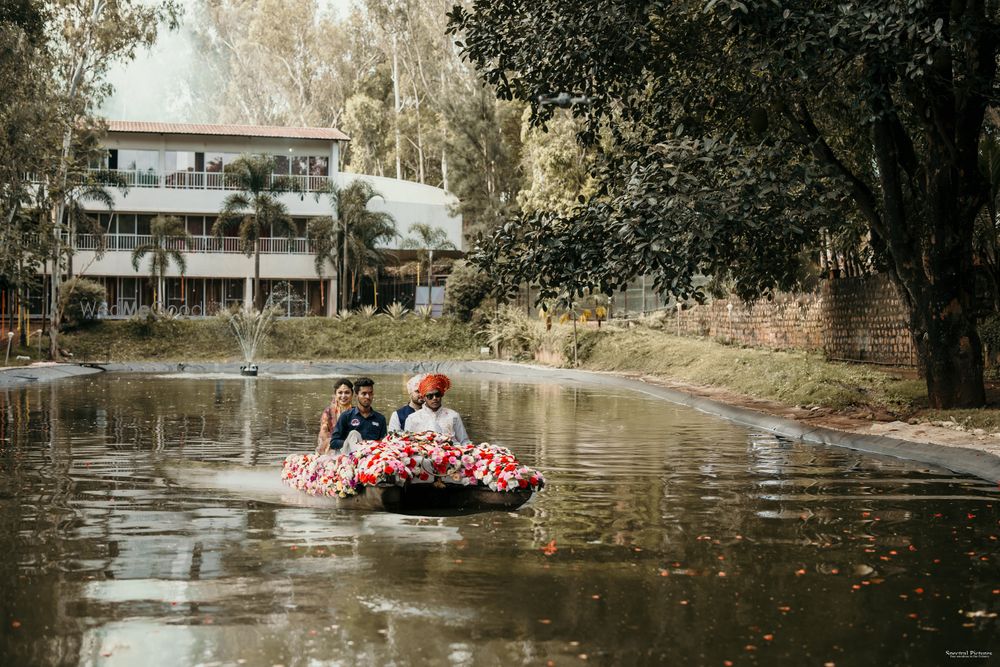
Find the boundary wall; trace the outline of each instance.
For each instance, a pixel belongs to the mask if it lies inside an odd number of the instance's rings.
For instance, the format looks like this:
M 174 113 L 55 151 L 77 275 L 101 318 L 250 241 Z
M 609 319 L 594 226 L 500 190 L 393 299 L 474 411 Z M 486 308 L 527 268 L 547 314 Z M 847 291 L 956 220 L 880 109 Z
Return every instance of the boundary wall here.
M 825 280 L 819 292 L 804 294 L 783 294 L 747 305 L 738 300 L 717 300 L 710 303 L 668 312 L 665 328 L 681 335 L 707 337 L 725 343 L 772 349 L 795 349 L 820 352 L 828 359 L 916 368 L 918 364 L 916 350 L 910 335 L 905 305 L 896 288 L 884 274 L 864 277 Z

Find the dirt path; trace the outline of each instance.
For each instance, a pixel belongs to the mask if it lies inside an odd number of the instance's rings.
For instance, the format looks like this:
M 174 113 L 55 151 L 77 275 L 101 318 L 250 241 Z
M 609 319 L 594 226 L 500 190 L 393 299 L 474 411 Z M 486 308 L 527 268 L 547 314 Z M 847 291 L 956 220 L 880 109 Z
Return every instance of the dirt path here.
M 869 410 L 837 411 L 827 408 L 803 408 L 750 397 L 721 388 L 688 384 L 661 377 L 635 373 L 614 373 L 620 376 L 671 389 L 704 398 L 815 426 L 829 428 L 851 433 L 886 436 L 907 441 L 970 449 L 1000 457 L 1000 433 L 989 433 L 980 429 L 972 431 L 961 430 L 957 424 L 953 427 L 937 425 L 925 422 L 911 423 L 896 420 L 892 415 Z

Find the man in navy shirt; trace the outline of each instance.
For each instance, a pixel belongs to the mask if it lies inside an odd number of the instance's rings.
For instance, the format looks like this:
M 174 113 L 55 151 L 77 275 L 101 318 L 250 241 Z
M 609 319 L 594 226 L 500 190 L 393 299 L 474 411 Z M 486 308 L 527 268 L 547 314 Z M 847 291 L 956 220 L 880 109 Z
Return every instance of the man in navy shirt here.
M 427 374 L 420 374 L 412 377 L 407 381 L 406 386 L 410 396 L 410 400 L 408 404 L 403 406 L 393 413 L 388 426 L 389 431 L 396 432 L 405 430 L 406 421 L 408 417 L 423 406 L 424 401 L 422 396 L 419 391 L 419 384 Z
M 354 384 L 354 389 L 357 397 L 358 407 L 352 408 L 341 414 L 331 435 L 331 450 L 341 450 L 350 433 L 356 431 L 362 440 L 380 440 L 386 436 L 387 432 L 386 420 L 384 416 L 371 408 L 374 394 L 374 382 L 369 378 L 361 377 Z

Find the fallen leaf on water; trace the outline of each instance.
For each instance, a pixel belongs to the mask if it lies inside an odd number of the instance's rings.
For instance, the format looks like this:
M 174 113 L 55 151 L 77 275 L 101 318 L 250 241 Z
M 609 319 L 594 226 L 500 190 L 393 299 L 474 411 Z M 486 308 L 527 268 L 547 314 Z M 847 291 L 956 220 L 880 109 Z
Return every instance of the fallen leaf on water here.
M 767 641 L 772 641 L 774 637 L 773 634 L 765 634 L 764 636 L 763 634 L 763 639 Z
M 544 555 L 549 556 L 554 555 L 557 551 L 556 542 L 555 538 L 547 544 L 542 548 Z
M 801 568 L 797 570 L 796 569 L 795 574 L 796 576 L 800 576 L 806 574 L 806 570 Z
M 551 624 L 551 619 L 545 618 L 541 618 L 543 619 L 538 619 L 538 622 L 542 624 Z
M 15 620 L 11 622 L 11 626 L 13 629 L 17 629 L 21 627 L 21 622 L 17 620 Z

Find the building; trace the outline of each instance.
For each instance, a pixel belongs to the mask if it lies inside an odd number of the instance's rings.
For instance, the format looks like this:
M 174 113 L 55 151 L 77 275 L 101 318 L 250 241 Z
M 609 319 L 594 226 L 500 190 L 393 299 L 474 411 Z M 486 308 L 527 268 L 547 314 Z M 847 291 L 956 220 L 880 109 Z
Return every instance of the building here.
M 369 208 L 388 212 L 395 218 L 400 236 L 386 249 L 397 250 L 410 225 L 420 221 L 443 229 L 456 248 L 463 249 L 462 218 L 451 212 L 456 200 L 442 189 L 403 180 L 339 172 L 341 150 L 349 138 L 337 129 L 110 121 L 104 160 L 93 168 L 113 171 L 129 185 L 127 193 L 110 187 L 116 203 L 112 212 L 95 211 L 105 232 L 103 255 L 98 256 L 99 238 L 82 233 L 76 238 L 75 272 L 104 283 L 108 296 L 108 317 L 126 317 L 153 303 L 153 286 L 148 274 L 149 258 L 144 258 L 137 273 L 131 265 L 131 251 L 150 240 L 150 221 L 159 213 L 181 217 L 193 239 L 185 249 L 188 270 L 182 277 L 174 265 L 168 270 L 164 306 L 174 312 L 195 316 L 213 314 L 221 307 L 253 302 L 254 261 L 243 253 L 238 237 L 215 238 L 210 232 L 225 198 L 234 191 L 223 174 L 227 164 L 242 154 L 269 154 L 275 157 L 275 171 L 296 180 L 303 192 L 280 195 L 299 231 L 294 238 L 264 236 L 261 240 L 260 276 L 265 299 L 273 295 L 290 316 L 334 314 L 338 291 L 337 278 L 329 264 L 319 276 L 305 228 L 308 219 L 333 213 L 328 198 L 316 192 L 327 179 L 344 188 L 354 179 L 368 179 L 384 199 L 373 201 Z M 41 295 L 33 295 L 31 310 L 41 312 Z

